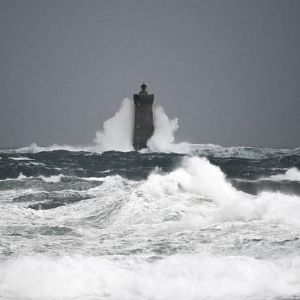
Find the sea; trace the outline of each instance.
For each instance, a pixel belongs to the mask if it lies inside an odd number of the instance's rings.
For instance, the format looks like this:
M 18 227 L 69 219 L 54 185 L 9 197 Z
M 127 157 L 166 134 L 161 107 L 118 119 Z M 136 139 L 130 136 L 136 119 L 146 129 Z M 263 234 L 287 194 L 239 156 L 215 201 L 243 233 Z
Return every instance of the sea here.
M 105 123 L 102 130 L 97 133 L 95 140 L 89 147 L 58 146 L 42 147 L 35 144 L 17 149 L 1 149 L 0 154 L 0 299 L 44 300 L 61 299 L 104 299 L 149 300 L 204 299 L 293 300 L 300 299 L 300 149 L 276 149 L 245 147 L 225 147 L 209 144 L 175 143 L 173 134 L 178 127 L 177 119 L 169 120 L 162 108 L 157 108 L 155 120 L 164 130 L 155 133 L 155 139 L 149 141 L 149 148 L 140 152 L 132 151 L 130 141 L 126 140 L 126 133 L 114 137 L 114 129 L 120 120 L 130 112 L 127 106 L 129 102 L 124 100 L 120 111 Z

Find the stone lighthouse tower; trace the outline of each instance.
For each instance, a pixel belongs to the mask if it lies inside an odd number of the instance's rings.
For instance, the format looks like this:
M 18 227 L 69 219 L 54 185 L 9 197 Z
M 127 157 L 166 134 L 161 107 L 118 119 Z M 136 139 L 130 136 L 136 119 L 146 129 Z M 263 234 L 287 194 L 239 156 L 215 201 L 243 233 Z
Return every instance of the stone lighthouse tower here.
M 147 92 L 147 87 L 145 83 L 143 83 L 140 88 L 141 88 L 139 94 L 134 94 L 135 114 L 134 125 L 133 146 L 135 150 L 139 150 L 147 147 L 147 141 L 152 135 L 154 131 L 153 116 L 153 112 L 152 108 L 154 100 L 154 95 Z

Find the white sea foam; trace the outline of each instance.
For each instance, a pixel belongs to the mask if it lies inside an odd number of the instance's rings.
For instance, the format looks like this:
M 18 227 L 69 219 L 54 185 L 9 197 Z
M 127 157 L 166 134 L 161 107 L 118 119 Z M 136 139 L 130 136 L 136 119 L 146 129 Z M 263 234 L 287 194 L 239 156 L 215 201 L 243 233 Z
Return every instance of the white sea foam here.
M 46 183 L 56 183 L 60 181 L 63 177 L 67 177 L 66 176 L 62 174 L 50 176 L 47 177 L 47 176 L 40 175 L 36 177 L 31 176 L 27 176 L 25 175 L 21 172 L 18 176 L 17 178 L 8 178 L 0 181 L 13 180 L 26 180 L 39 179 Z
M 83 146 L 77 146 L 63 145 L 59 145 L 55 144 L 48 146 L 40 146 L 35 143 L 32 143 L 31 145 L 14 150 L 15 151 L 18 153 L 36 153 L 44 151 L 67 150 L 65 151 L 89 151 L 89 147 Z
M 34 159 L 32 159 L 27 157 L 23 157 L 21 156 L 19 157 L 9 157 L 9 159 L 19 161 L 30 161 Z
M 243 221 L 260 219 L 289 224 L 289 225 L 300 227 L 300 200 L 299 196 L 281 194 L 281 193 L 264 192 L 256 196 L 250 195 L 237 190 L 227 181 L 225 176 L 219 167 L 212 165 L 206 158 L 190 157 L 186 157 L 183 161 L 181 166 L 169 174 L 151 174 L 142 187 L 146 195 L 156 193 L 156 197 L 160 198 L 164 195 L 169 197 L 171 195 L 177 199 L 181 197 L 182 191 L 198 195 L 211 200 L 215 203 L 216 209 L 210 211 L 205 214 L 205 218 L 211 222 L 228 221 L 240 220 Z M 204 216 L 198 215 L 202 218 Z
M 25 164 L 27 164 L 27 165 L 42 166 L 47 166 L 45 164 L 40 162 L 31 161 Z M 60 168 L 55 168 L 53 169 L 57 169 L 62 170 Z
M 149 139 L 148 144 L 149 150 L 153 152 L 162 152 L 185 153 L 189 153 L 191 144 L 186 143 L 175 143 L 175 134 L 179 127 L 178 120 L 177 118 L 171 119 L 168 117 L 161 106 L 154 107 L 154 120 L 155 128 L 153 136 Z
M 105 178 L 103 177 L 80 177 L 81 180 L 88 181 L 97 181 L 101 182 L 105 181 Z
M 216 257 L 208 256 L 182 255 L 176 255 L 153 262 L 149 262 L 144 257 L 137 258 L 115 259 L 100 257 L 63 257 L 57 258 L 35 257 L 23 257 L 6 261 L 0 263 L 1 268 L 0 279 L 0 295 L 2 299 L 120 299 L 158 299 L 162 300 L 175 299 L 273 299 L 293 297 L 300 294 L 300 257 L 295 257 L 272 261 L 255 259 L 243 256 Z
M 119 205 L 119 201 L 123 202 L 117 217 L 111 225 L 116 229 L 138 224 L 151 225 L 157 224 L 157 228 L 163 228 L 171 224 L 165 224 L 165 220 L 178 220 L 172 225 L 198 227 L 203 225 L 208 226 L 219 223 L 240 221 L 245 223 L 254 220 L 261 220 L 269 222 L 288 225 L 296 229 L 300 227 L 300 197 L 293 195 L 288 195 L 276 192 L 263 192 L 255 196 L 240 191 L 233 187 L 219 167 L 212 164 L 205 158 L 191 157 L 186 157 L 174 171 L 166 174 L 155 171 L 144 181 L 134 182 L 116 175 L 100 178 L 86 179 L 103 181 L 102 185 L 89 189 L 89 193 L 94 195 L 95 199 L 101 199 L 101 203 Z M 96 206 L 103 205 L 97 202 Z
M 39 175 L 38 178 L 40 178 L 43 182 L 48 183 L 56 183 L 60 181 L 61 181 L 62 178 L 65 177 L 63 174 L 58 174 L 60 175 L 55 175 L 47 177 L 42 175 Z
M 35 177 L 29 176 L 24 175 L 22 172 L 17 176 L 19 177 L 15 178 L 11 178 L 1 179 L 0 181 L 5 181 L 20 180 L 32 179 Z
M 95 151 L 100 152 L 111 150 L 122 151 L 133 151 L 132 143 L 133 121 L 133 104 L 131 99 L 125 98 L 123 101 L 119 110 L 113 117 L 104 122 L 102 131 L 97 131 L 95 141 L 95 147 L 90 148 Z
M 17 180 L 22 180 L 31 179 L 34 177 L 30 176 L 27 176 L 25 175 L 21 172 L 17 178 Z M 12 180 L 14 180 L 13 178 Z
M 257 159 L 261 159 L 273 157 L 282 157 L 280 156 L 299 154 L 299 149 L 281 149 L 261 148 L 240 146 L 224 147 L 220 145 L 212 144 L 190 144 L 190 153 L 204 156 L 208 156 L 224 158 L 234 157 L 236 158 Z
M 259 180 L 263 180 L 280 181 L 285 181 L 283 180 L 290 181 L 300 181 L 300 172 L 296 167 L 288 169 L 284 174 L 273 175 L 268 177 L 259 178 L 261 179 Z
M 81 178 L 84 180 L 104 182 L 100 186 L 88 191 L 108 203 L 124 197 L 127 203 L 118 217 L 117 223 L 121 226 L 135 222 L 153 222 L 157 218 L 158 223 L 169 216 L 179 214 L 184 221 L 206 223 L 257 220 L 263 220 L 285 224 L 300 228 L 300 197 L 295 195 L 289 195 L 276 192 L 263 192 L 255 196 L 240 191 L 233 187 L 219 167 L 212 164 L 205 158 L 193 157 L 185 157 L 180 166 L 170 173 L 164 174 L 153 172 L 145 181 L 135 182 L 117 176 Z M 60 181 L 65 175 L 28 177 L 20 173 L 18 180 L 31 180 L 36 178 L 48 183 L 55 183 Z M 195 201 L 202 204 L 194 207 Z M 156 214 L 157 210 L 161 213 Z

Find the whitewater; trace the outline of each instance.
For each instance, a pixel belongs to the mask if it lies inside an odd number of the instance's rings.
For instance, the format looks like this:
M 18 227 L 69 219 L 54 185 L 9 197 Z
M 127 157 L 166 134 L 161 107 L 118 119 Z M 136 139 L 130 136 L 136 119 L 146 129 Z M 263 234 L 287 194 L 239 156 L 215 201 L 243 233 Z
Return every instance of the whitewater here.
M 170 119 L 161 106 L 154 109 L 155 132 L 148 144 L 148 149 L 138 152 L 133 151 L 131 143 L 133 113 L 132 100 L 125 99 L 117 113 L 105 122 L 90 145 L 81 146 L 55 145 L 44 147 L 35 144 L 18 149 L 5 149 L 0 151 L 0 299 L 141 299 L 154 300 L 177 299 L 300 299 L 300 149 L 275 149 L 192 144 L 175 142 L 175 133 L 179 126 L 177 119 Z

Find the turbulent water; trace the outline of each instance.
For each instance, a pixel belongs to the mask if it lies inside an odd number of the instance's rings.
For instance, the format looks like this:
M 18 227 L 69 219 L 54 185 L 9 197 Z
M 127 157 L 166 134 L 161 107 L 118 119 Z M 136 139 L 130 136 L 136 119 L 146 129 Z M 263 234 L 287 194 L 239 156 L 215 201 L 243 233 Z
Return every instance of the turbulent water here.
M 132 151 L 133 102 L 126 98 L 117 113 L 103 124 L 103 129 L 97 132 L 95 140 L 91 145 L 82 147 L 60 146 L 41 147 L 35 144 L 20 149 L 0 151 L 0 299 L 43 300 L 65 299 L 80 300 L 147 300 L 252 299 L 259 300 L 300 299 L 300 149 L 282 150 L 236 147 L 226 148 L 214 145 L 194 145 L 186 143 L 175 143 L 174 133 L 179 126 L 177 119 L 169 119 L 162 107 L 154 107 L 155 132 L 148 142 L 148 149 L 140 153 Z
M 152 299 L 300 299 L 300 149 L 290 150 L 274 150 L 251 148 L 226 148 L 210 145 L 191 145 L 189 154 L 120 152 L 110 151 L 101 153 L 29 148 L 16 151 L 1 151 L 0 156 L 0 299 Z

